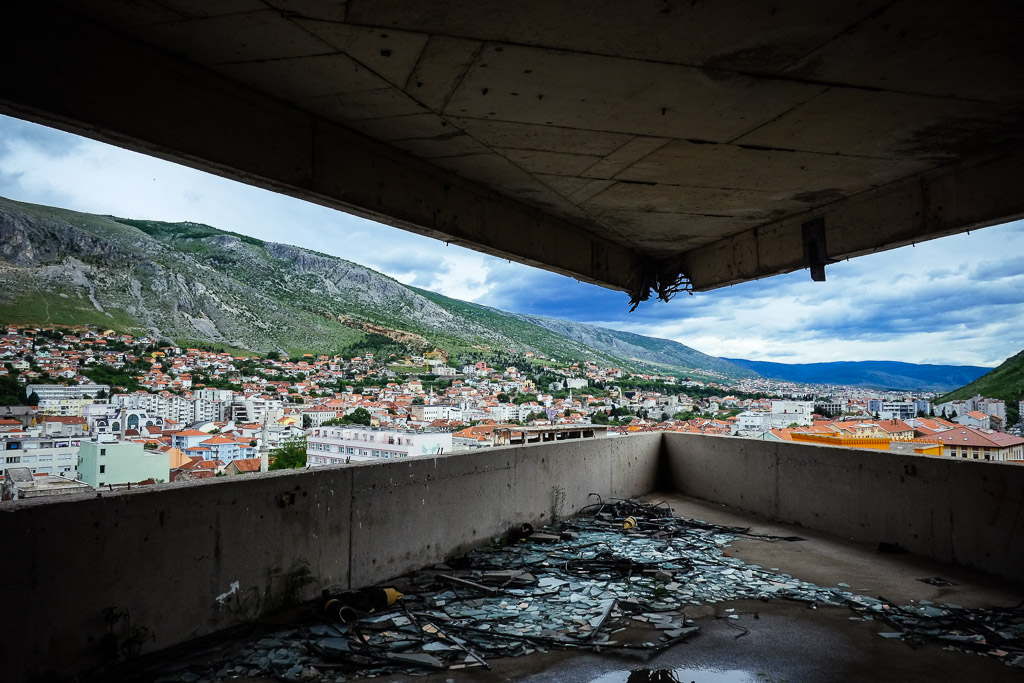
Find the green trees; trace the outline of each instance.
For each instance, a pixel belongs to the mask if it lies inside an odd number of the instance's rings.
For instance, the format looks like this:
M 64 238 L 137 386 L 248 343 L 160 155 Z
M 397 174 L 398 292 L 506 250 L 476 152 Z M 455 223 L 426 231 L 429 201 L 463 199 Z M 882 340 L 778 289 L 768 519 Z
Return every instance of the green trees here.
M 338 425 L 365 425 L 368 427 L 373 423 L 373 417 L 367 409 L 363 408 L 358 408 L 340 419 L 327 420 L 320 424 L 323 427 L 334 427 Z
M 133 374 L 129 366 L 119 369 L 104 365 L 97 364 L 82 370 L 82 374 L 95 383 L 108 385 L 112 387 L 122 387 L 130 392 L 138 391 L 141 387 L 135 378 L 134 374 L 141 374 L 141 371 L 137 371 Z
M 7 406 L 11 406 L 20 405 L 26 402 L 24 391 L 24 387 L 18 383 L 16 376 L 8 374 L 0 377 L 0 405 Z M 38 395 L 36 398 L 36 404 L 38 404 Z
M 306 467 L 306 441 L 305 437 L 295 437 L 285 441 L 277 448 L 271 451 L 270 455 L 271 463 L 268 470 L 276 470 Z
M 344 424 L 356 424 L 370 426 L 372 416 L 366 408 L 358 407 L 351 413 L 344 416 L 341 421 Z

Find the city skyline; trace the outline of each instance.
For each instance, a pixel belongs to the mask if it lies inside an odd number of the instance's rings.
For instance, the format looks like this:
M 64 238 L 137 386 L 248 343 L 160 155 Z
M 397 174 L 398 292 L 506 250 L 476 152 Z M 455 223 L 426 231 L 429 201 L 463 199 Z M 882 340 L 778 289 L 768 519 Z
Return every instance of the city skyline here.
M 1024 348 L 1024 275 L 1019 255 L 1024 252 L 1024 223 L 1019 221 L 834 264 L 827 268 L 828 282 L 812 283 L 806 270 L 677 299 L 668 304 L 649 300 L 629 314 L 628 296 L 553 273 L 492 257 L 164 161 L 12 118 L 0 117 L 0 196 L 94 213 L 167 221 L 193 221 L 263 239 L 293 244 L 347 259 L 385 273 L 403 283 L 509 311 L 567 319 L 678 341 L 710 355 L 794 363 L 848 360 L 898 360 L 910 362 L 993 366 Z

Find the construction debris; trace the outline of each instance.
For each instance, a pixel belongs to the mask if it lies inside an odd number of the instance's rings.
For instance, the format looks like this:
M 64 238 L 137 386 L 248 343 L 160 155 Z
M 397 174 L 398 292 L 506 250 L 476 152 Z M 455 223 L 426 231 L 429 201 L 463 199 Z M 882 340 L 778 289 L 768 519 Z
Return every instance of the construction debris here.
M 1009 665 L 1024 666 L 1024 609 L 971 610 L 955 605 L 935 605 L 926 601 L 902 607 L 882 598 L 871 598 L 838 588 L 825 588 L 726 555 L 724 549 L 739 535 L 772 542 L 804 539 L 751 534 L 748 528 L 722 526 L 674 517 L 671 507 L 622 500 L 600 501 L 582 510 L 579 518 L 535 532 L 528 524 L 488 547 L 399 579 L 385 596 L 361 591 L 330 596 L 320 611 L 334 617 L 327 621 L 288 629 L 232 650 L 231 655 L 206 670 L 178 671 L 162 680 L 185 681 L 185 675 L 217 680 L 245 675 L 274 677 L 284 681 L 343 681 L 347 678 L 487 666 L 487 659 L 526 655 L 551 649 L 628 650 L 654 654 L 694 636 L 700 628 L 685 613 L 693 607 L 741 599 L 786 599 L 818 606 L 847 607 L 855 611 L 854 621 L 879 620 L 893 630 L 878 635 L 912 642 L 933 638 L 947 647 L 996 656 Z M 353 595 L 375 596 L 370 609 L 360 602 L 356 619 L 348 608 L 340 618 L 338 604 L 354 602 Z M 721 617 L 743 637 L 748 631 L 731 607 Z

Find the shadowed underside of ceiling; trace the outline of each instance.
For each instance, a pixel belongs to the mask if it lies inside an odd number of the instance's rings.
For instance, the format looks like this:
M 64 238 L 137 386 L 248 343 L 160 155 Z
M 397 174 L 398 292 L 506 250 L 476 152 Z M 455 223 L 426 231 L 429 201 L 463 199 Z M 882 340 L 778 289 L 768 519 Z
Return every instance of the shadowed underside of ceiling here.
M 959 3 L 898 0 L 887 2 L 561 2 L 306 0 L 80 0 L 8 9 L 0 110 L 334 207 L 461 245 L 630 292 L 635 301 L 688 288 L 703 290 L 806 267 L 817 280 L 831 261 L 1010 220 L 1023 214 L 1024 52 L 1015 47 L 1024 5 L 1002 2 Z

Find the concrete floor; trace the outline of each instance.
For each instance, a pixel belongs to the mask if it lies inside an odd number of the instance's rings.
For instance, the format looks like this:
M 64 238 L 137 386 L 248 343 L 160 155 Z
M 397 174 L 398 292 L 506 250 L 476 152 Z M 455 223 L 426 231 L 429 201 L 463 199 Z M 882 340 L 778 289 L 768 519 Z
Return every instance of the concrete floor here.
M 972 680 L 998 683 L 1024 680 L 1024 670 L 1004 665 L 995 658 L 945 650 L 930 642 L 916 649 L 899 640 L 882 639 L 876 633 L 893 629 L 878 621 L 850 622 L 853 612 L 845 608 L 808 608 L 805 604 L 778 600 L 719 603 L 686 613 L 702 628 L 696 637 L 649 659 L 615 653 L 594 654 L 566 651 L 490 661 L 493 670 L 469 669 L 413 678 L 404 676 L 349 680 L 458 682 L 522 681 L 532 683 L 624 683 L 628 680 L 710 683 L 782 683 L 948 681 Z M 972 607 L 1011 607 L 1024 600 L 1024 586 L 908 555 L 877 553 L 875 548 L 795 527 L 773 523 L 711 503 L 675 494 L 654 494 L 644 498 L 649 502 L 669 501 L 678 516 L 731 526 L 750 526 L 755 533 L 804 537 L 801 542 L 770 542 L 740 537 L 727 552 L 736 557 L 825 587 L 847 582 L 853 592 L 909 605 L 923 599 Z M 956 586 L 934 587 L 917 579 L 940 576 L 955 582 Z M 642 671 L 674 671 L 675 677 L 647 675 Z M 724 619 L 728 607 L 742 616 L 739 620 Z M 750 630 L 743 637 L 737 625 Z
M 560 650 L 523 657 L 488 660 L 493 669 L 465 669 L 415 677 L 404 675 L 346 679 L 350 681 L 403 681 L 424 680 L 433 683 L 469 683 L 501 681 L 576 683 L 632 683 L 639 681 L 666 683 L 773 683 L 949 681 L 975 680 L 995 683 L 1024 681 L 1024 670 L 1007 666 L 996 659 L 958 651 L 947 651 L 932 642 L 916 648 L 903 641 L 878 637 L 877 633 L 894 629 L 880 621 L 851 621 L 852 610 L 835 607 L 809 608 L 805 602 L 742 600 L 686 609 L 686 614 L 702 628 L 696 637 L 652 657 L 618 651 L 599 653 Z M 648 502 L 668 501 L 678 516 L 731 526 L 749 526 L 754 533 L 804 537 L 804 542 L 775 542 L 739 537 L 727 551 L 730 555 L 826 587 L 848 583 L 852 592 L 885 599 L 903 605 L 926 599 L 938 603 L 954 603 L 969 607 L 1012 607 L 1024 600 L 1024 587 L 974 572 L 932 562 L 904 554 L 881 554 L 872 547 L 790 526 L 777 524 L 714 504 L 674 494 L 646 496 Z M 958 585 L 936 588 L 917 579 L 940 576 Z M 176 661 L 203 659 L 194 650 Z M 729 607 L 741 616 L 738 621 L 725 618 Z

